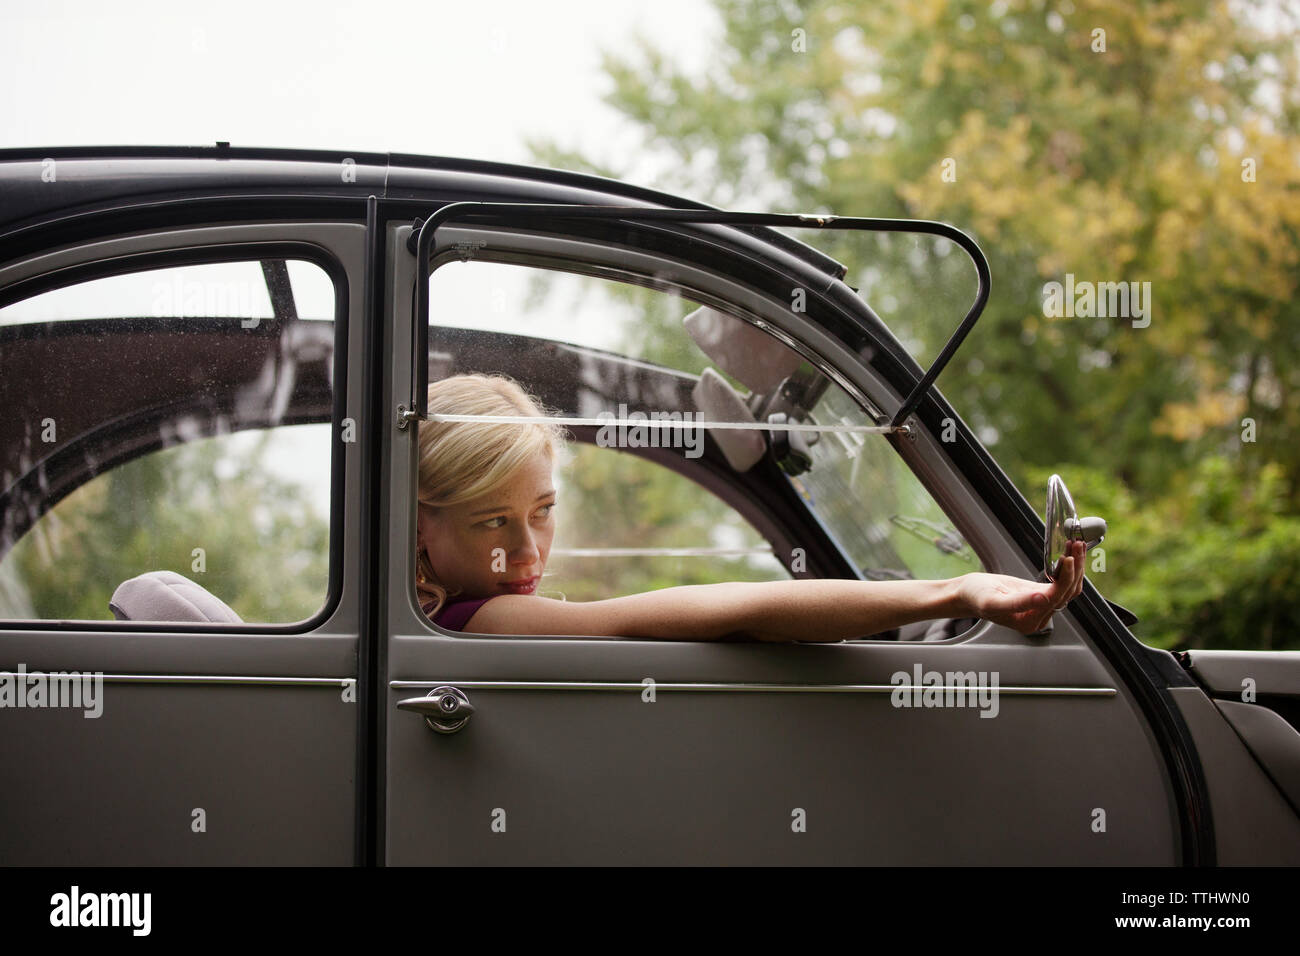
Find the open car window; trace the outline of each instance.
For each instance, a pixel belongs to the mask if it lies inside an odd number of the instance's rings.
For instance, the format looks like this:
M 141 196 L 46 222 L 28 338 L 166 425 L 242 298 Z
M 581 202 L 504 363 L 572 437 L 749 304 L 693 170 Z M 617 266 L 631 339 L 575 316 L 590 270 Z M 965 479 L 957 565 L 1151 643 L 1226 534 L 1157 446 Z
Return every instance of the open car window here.
M 0 398 L 7 409 L 1 470 L 4 524 L 0 538 L 0 618 L 13 620 L 168 621 L 195 623 L 291 624 L 313 617 L 328 600 L 333 446 L 335 283 L 321 265 L 302 258 L 173 263 L 68 282 L 0 306 Z
M 785 563 L 754 521 L 763 509 L 701 460 L 704 435 L 668 434 L 620 435 L 616 420 L 621 406 L 629 415 L 694 412 L 691 390 L 708 361 L 681 329 L 681 318 L 692 304 L 673 294 L 607 280 L 516 265 L 476 261 L 444 263 L 431 277 L 430 382 L 459 373 L 502 374 L 516 380 L 550 412 L 568 421 L 611 415 L 611 428 L 570 426 L 567 454 L 556 470 L 558 531 L 538 594 L 586 601 L 674 585 L 789 578 Z
M 532 393 L 551 414 L 568 422 L 576 441 L 572 460 L 558 471 L 557 542 L 539 593 L 589 600 L 680 584 L 809 575 L 876 579 L 945 577 L 980 569 L 979 561 L 887 440 L 865 430 L 878 425 L 852 397 L 786 344 L 752 324 L 646 277 L 595 277 L 521 263 L 476 258 L 438 263 L 430 279 L 429 382 L 466 372 L 509 375 Z M 679 420 L 736 424 L 738 429 L 650 427 L 675 415 Z M 768 432 L 760 424 L 781 422 L 810 431 Z

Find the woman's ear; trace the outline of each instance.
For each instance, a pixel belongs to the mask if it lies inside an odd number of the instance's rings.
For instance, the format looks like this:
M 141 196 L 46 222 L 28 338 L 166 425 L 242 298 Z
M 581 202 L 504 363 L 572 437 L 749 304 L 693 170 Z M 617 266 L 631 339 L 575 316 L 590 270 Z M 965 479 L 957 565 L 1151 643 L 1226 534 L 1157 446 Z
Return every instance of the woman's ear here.
M 436 535 L 436 516 L 432 507 L 417 501 L 416 543 L 418 552 L 426 552 L 429 545 Z
M 428 533 L 427 524 L 427 517 L 425 513 L 425 509 L 417 504 L 416 537 L 416 549 L 417 553 L 423 553 L 426 549 L 426 537 Z

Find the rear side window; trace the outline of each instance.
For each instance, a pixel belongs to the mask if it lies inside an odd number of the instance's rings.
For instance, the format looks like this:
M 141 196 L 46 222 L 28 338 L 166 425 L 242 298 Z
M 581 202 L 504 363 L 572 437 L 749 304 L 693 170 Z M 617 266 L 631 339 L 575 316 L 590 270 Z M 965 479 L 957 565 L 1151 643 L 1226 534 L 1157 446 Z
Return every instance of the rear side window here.
M 7 412 L 0 426 L 0 618 L 12 620 L 104 620 L 293 624 L 316 615 L 328 598 L 333 456 L 335 319 L 339 289 L 321 264 L 293 258 L 193 263 L 88 278 L 0 304 L 0 400 Z

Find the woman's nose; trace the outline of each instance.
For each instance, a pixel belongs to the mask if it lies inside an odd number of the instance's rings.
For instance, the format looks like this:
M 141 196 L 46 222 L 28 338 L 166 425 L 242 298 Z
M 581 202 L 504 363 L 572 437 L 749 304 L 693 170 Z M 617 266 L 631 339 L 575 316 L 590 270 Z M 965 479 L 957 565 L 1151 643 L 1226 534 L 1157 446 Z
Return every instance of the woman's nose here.
M 540 550 L 537 546 L 534 535 L 530 529 L 525 528 L 518 539 L 513 542 L 508 558 L 511 563 L 525 565 L 535 563 L 540 556 Z

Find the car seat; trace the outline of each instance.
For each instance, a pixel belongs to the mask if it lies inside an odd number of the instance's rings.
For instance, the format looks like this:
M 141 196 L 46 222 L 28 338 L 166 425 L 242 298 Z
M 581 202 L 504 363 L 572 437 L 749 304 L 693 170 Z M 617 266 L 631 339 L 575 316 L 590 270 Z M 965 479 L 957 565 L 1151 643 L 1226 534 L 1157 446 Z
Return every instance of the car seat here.
M 117 620 L 220 623 L 243 623 L 242 619 L 227 605 L 195 582 L 173 571 L 164 570 L 147 572 L 122 582 L 115 590 L 108 605 Z

